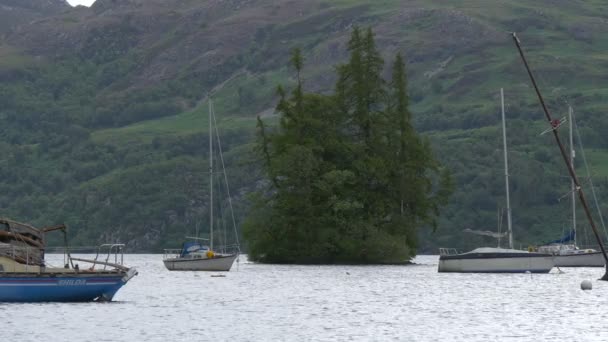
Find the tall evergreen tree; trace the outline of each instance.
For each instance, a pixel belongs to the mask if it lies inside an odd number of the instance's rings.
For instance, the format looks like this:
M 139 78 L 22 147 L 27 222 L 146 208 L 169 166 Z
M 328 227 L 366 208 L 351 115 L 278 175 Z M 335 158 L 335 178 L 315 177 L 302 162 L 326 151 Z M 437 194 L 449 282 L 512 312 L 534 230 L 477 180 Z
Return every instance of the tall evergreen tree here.
M 335 95 L 304 93 L 301 76 L 303 60 L 300 50 L 293 50 L 291 61 L 296 73 L 296 86 L 289 96 L 280 87 L 277 111 L 281 114 L 278 128 L 270 134 L 262 121 L 258 119 L 260 138 L 259 149 L 269 180 L 268 187 L 255 197 L 251 215 L 245 226 L 245 235 L 249 242 L 250 256 L 255 260 L 273 262 L 403 262 L 414 256 L 416 243 L 415 232 L 418 227 L 433 224 L 439 208 L 449 194 L 449 174 L 440 174 L 440 165 L 433 159 L 429 144 L 418 136 L 411 125 L 411 115 L 408 109 L 407 84 L 403 58 L 398 54 L 393 67 L 393 78 L 389 84 L 382 77 L 384 62 L 376 47 L 371 29 L 363 33 L 355 27 L 348 45 L 351 56 L 348 63 L 339 66 Z

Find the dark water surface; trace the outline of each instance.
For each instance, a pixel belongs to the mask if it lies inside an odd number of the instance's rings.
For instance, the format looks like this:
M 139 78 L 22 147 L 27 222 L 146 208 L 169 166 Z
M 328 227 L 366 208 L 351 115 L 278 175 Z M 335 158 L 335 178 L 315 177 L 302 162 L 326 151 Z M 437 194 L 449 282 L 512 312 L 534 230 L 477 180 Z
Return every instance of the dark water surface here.
M 596 281 L 604 273 L 602 268 L 563 269 L 546 275 L 472 274 L 437 274 L 437 256 L 419 256 L 411 266 L 311 266 L 263 265 L 246 262 L 243 257 L 225 277 L 211 277 L 220 273 L 166 271 L 162 263 L 162 255 L 126 255 L 125 264 L 138 267 L 139 274 L 120 290 L 113 303 L 43 304 L 0 304 L 0 341 L 326 341 L 608 341 L 608 282 Z M 593 291 L 580 291 L 581 280 L 592 280 Z M 61 264 L 61 257 L 51 256 L 57 264 Z

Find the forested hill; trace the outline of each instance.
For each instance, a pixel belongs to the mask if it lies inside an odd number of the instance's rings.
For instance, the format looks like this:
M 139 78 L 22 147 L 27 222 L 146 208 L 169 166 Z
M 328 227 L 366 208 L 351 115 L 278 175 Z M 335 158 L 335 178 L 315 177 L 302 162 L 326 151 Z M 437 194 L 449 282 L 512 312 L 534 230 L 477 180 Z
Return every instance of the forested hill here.
M 70 10 L 71 6 L 64 0 L 47 0 L 43 1 L 39 0 L 0 0 L 0 35 L 22 24 L 28 24 L 35 20 L 39 20 L 51 15 L 59 13 L 65 10 Z
M 239 220 L 248 209 L 247 195 L 262 181 L 252 149 L 257 114 L 272 118 L 277 84 L 292 85 L 294 73 L 286 67 L 290 50 L 300 46 L 306 59 L 303 72 L 305 91 L 329 91 L 334 82 L 332 69 L 347 57 L 346 42 L 353 26 L 373 27 L 380 52 L 389 57 L 401 50 L 406 57 L 413 116 L 418 130 L 431 139 L 437 156 L 452 170 L 456 187 L 449 206 L 444 209 L 437 232 L 433 236 L 422 229 L 419 252 L 432 251 L 438 246 L 470 247 L 486 241 L 461 233 L 464 228 L 495 230 L 498 209 L 504 205 L 498 88 L 505 87 L 515 238 L 523 246 L 560 236 L 569 219 L 567 202 L 557 200 L 567 192 L 568 182 L 550 136 L 538 134 L 546 128 L 523 67 L 507 32 L 517 31 L 555 116 L 566 113 L 566 101 L 574 106 L 599 195 L 608 193 L 608 124 L 603 106 L 608 96 L 608 6 L 601 1 L 527 0 L 492 2 L 481 0 L 410 1 L 310 0 L 210 0 L 99 0 L 91 7 L 70 8 L 63 0 L 0 1 L 0 215 L 40 225 L 67 223 L 74 243 L 83 245 L 121 240 L 135 250 L 154 250 L 176 246 L 184 235 L 192 233 L 197 223 L 207 221 L 206 135 L 206 94 L 213 93 Z

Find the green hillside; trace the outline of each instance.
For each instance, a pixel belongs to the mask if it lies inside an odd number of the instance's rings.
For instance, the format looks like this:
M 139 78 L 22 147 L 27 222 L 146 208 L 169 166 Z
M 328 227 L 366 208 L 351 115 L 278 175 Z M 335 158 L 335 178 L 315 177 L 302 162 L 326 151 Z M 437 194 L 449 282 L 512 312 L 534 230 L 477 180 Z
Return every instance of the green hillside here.
M 470 247 L 488 241 L 461 233 L 464 228 L 496 230 L 498 209 L 504 206 L 504 192 L 499 102 L 499 88 L 505 88 L 514 224 L 517 243 L 525 246 L 560 236 L 569 216 L 566 200 L 557 200 L 568 192 L 569 181 L 550 135 L 538 135 L 547 127 L 508 31 L 517 31 L 554 116 L 565 117 L 568 103 L 574 107 L 598 194 L 608 192 L 608 136 L 603 104 L 608 98 L 608 79 L 603 71 L 608 67 L 608 6 L 600 1 L 516 1 L 496 3 L 478 0 L 442 1 L 365 1 L 349 0 L 293 2 L 238 1 L 204 2 L 181 0 L 122 1 L 99 0 L 91 9 L 79 8 L 51 14 L 33 24 L 15 26 L 0 38 L 0 215 L 42 225 L 66 222 L 76 245 L 121 240 L 138 252 L 176 246 L 184 235 L 191 234 L 197 222 L 206 222 L 208 208 L 206 176 L 207 140 L 207 96 L 213 95 L 239 219 L 248 212 L 247 195 L 263 181 L 251 147 L 255 136 L 255 116 L 273 117 L 276 85 L 293 85 L 287 61 L 290 49 L 300 46 L 305 55 L 304 84 L 307 91 L 328 92 L 334 83 L 333 68 L 347 57 L 346 42 L 353 25 L 373 27 L 380 51 L 387 57 L 401 50 L 407 58 L 411 101 L 416 126 L 433 144 L 437 157 L 451 169 L 457 187 L 448 207 L 443 210 L 437 232 L 421 229 L 419 252 L 435 252 L 438 246 Z M 581 172 L 582 159 L 576 159 Z

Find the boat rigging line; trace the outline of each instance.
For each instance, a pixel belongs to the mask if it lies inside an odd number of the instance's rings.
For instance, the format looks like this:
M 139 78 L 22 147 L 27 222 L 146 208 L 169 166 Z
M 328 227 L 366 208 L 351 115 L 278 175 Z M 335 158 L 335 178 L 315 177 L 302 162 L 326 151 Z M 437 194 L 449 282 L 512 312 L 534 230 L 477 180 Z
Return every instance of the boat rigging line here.
M 605 274 L 599 279 L 608 281 L 608 256 L 607 254 L 592 216 L 583 191 L 576 175 L 575 171 L 570 162 L 569 157 L 559 137 L 557 130 L 559 123 L 559 119 L 553 119 L 548 109 L 537 85 L 536 81 L 528 64 L 521 46 L 520 41 L 515 32 L 512 32 L 512 38 L 518 50 L 523 63 L 529 76 L 538 98 L 549 124 L 553 127 L 552 131 L 556 142 L 559 148 L 564 161 L 566 165 L 570 176 L 576 187 L 580 201 L 603 255 L 606 262 L 605 268 L 606 270 Z
M 573 125 L 583 162 L 587 174 L 587 178 L 589 183 L 594 202 L 602 227 L 604 233 L 604 237 L 608 237 L 608 233 L 599 204 L 596 193 L 590 169 L 588 165 L 587 160 L 580 133 L 578 128 L 578 124 L 576 123 L 576 119 L 574 111 L 572 111 L 572 115 L 573 119 L 571 124 Z

